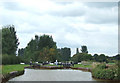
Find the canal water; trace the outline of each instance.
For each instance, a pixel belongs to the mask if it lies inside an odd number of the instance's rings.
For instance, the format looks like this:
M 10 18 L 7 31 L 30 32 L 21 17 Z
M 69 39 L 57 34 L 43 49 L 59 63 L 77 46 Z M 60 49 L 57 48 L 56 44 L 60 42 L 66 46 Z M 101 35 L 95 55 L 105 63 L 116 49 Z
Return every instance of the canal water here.
M 24 75 L 19 76 L 14 78 L 8 81 L 96 81 L 96 80 L 92 78 L 92 76 L 90 72 L 86 72 L 79 70 L 65 69 L 60 69 L 52 70 L 48 70 L 34 69 L 25 69 L 25 71 Z

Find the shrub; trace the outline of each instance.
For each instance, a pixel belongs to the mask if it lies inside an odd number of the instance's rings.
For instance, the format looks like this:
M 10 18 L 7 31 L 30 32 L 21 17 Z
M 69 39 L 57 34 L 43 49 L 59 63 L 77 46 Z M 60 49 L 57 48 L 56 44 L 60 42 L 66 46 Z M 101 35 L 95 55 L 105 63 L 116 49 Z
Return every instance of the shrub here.
M 2 63 L 3 65 L 10 64 L 19 64 L 21 62 L 21 58 L 20 58 L 17 56 L 9 55 L 5 54 L 3 55 L 2 56 Z
M 104 69 L 106 68 L 106 64 L 102 63 L 104 64 L 101 64 L 97 65 L 97 68 Z
M 99 79 L 113 80 L 119 80 L 118 77 L 119 79 L 118 67 L 110 68 L 106 68 L 105 64 L 101 64 L 99 65 L 95 68 L 92 70 L 92 76 Z

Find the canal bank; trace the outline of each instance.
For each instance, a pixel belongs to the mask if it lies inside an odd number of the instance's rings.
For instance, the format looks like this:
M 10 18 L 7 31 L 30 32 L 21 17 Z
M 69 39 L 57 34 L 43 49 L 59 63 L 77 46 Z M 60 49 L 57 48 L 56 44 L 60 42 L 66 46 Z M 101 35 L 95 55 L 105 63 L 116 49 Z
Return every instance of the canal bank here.
M 4 75 L 1 75 L 2 81 L 2 83 L 5 83 L 9 80 L 13 78 L 24 74 L 24 70 L 20 71 L 14 71 Z
M 25 74 L 24 73 L 24 67 L 28 66 L 30 66 L 26 64 L 22 65 L 20 64 L 16 64 L 14 65 L 2 65 L 2 73 L 0 74 L 1 82 L 4 83 L 8 81 L 8 80 L 17 76 Z
M 4 83 L 11 79 L 24 74 L 25 69 L 40 69 L 47 70 L 45 69 L 50 70 L 63 69 L 69 69 L 78 70 L 89 71 L 91 69 L 87 68 L 77 68 L 67 67 L 63 67 L 49 66 L 26 66 L 28 67 L 24 67 L 24 70 L 18 71 L 13 71 L 7 74 L 3 75 L 2 76 L 2 83 Z
M 26 66 L 28 67 L 24 67 L 24 70 L 28 69 L 32 69 L 35 70 L 33 69 L 38 70 L 48 70 L 48 71 L 51 70 L 51 71 L 54 70 L 71 70 L 69 69 L 81 71 L 82 69 L 83 73 L 85 70 L 85 72 L 89 72 L 91 75 L 91 78 L 94 78 L 97 80 L 111 81 L 112 80 L 102 79 L 99 78 L 99 80 L 98 78 L 96 79 L 96 77 L 93 76 L 92 73 L 93 73 L 91 68 L 85 68 L 81 67 L 77 68 L 72 67 L 68 67 L 64 68 L 66 67 L 54 66 Z M 24 72 L 20 73 L 16 72 L 11 72 L 15 74 L 13 75 L 14 74 L 10 74 L 6 76 L 4 76 L 5 81 L 8 81 L 10 79 L 20 75 L 24 75 Z M 35 74 L 38 75 L 38 73 Z M 84 77 L 83 75 L 82 77 Z M 52 74 L 51 73 L 51 75 L 52 75 Z M 58 74 L 57 73 L 57 75 L 58 75 Z M 68 73 L 68 75 L 69 75 L 69 74 Z M 11 75 L 12 75 L 12 76 L 11 77 Z M 46 71 L 46 72 L 47 72 L 47 71 Z

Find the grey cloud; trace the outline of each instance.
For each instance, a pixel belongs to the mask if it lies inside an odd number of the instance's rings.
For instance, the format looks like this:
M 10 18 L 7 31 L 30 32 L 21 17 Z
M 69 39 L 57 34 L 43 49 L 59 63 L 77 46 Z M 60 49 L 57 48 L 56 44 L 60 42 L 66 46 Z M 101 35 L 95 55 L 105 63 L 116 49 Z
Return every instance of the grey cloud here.
M 92 8 L 92 7 L 99 8 L 108 8 L 118 6 L 118 3 L 116 2 L 88 2 L 83 4 L 85 4 L 85 5 Z
M 86 20 L 87 23 L 95 23 L 95 24 L 108 24 L 108 23 L 114 23 L 117 24 L 117 21 L 119 21 L 117 20 L 117 17 L 114 18 L 111 18 L 111 17 L 105 17 L 104 15 L 102 18 L 101 16 L 100 17 L 98 16 L 98 17 L 93 17 L 93 18 L 92 17 L 87 17 Z M 101 18 L 100 18 L 101 17 Z
M 114 45 L 118 45 L 117 44 L 113 44 L 117 41 L 117 37 L 116 34 L 112 33 L 110 34 L 105 31 L 107 33 L 105 34 L 101 31 L 98 29 L 89 29 L 81 27 L 76 28 L 76 27 L 70 25 L 73 24 L 82 23 L 86 25 L 89 24 L 93 24 L 95 28 L 97 26 L 94 24 L 98 24 L 101 28 L 102 27 L 101 24 L 112 24 L 117 22 L 117 17 L 116 13 L 110 14 L 110 16 L 108 16 L 108 13 L 110 13 L 109 9 L 116 7 L 114 6 L 105 6 L 106 2 L 105 4 L 104 2 L 104 8 L 102 7 L 100 10 L 99 6 L 103 6 L 103 5 L 101 5 L 94 7 L 88 6 L 88 9 L 83 6 L 87 6 L 86 4 L 81 6 L 76 5 L 78 6 L 74 7 L 74 6 L 71 7 L 69 6 L 65 8 L 66 5 L 71 5 L 74 3 L 58 3 L 56 4 L 60 4 L 64 7 L 62 9 L 52 10 L 50 9 L 46 11 L 40 11 L 37 9 L 26 7 L 23 10 L 22 4 L 18 4 L 14 3 L 10 4 L 9 3 L 5 3 L 5 5 L 2 9 L 6 11 L 1 14 L 2 21 L 1 19 L 0 22 L 0 23 L 4 25 L 9 24 L 14 24 L 16 28 L 18 35 L 19 38 L 20 36 L 21 47 L 25 46 L 34 35 L 35 32 L 42 33 L 49 33 L 53 34 L 53 39 L 57 42 L 57 46 L 60 47 L 69 47 L 74 48 L 79 47 L 82 45 L 87 45 L 89 50 L 89 53 L 98 52 L 111 54 L 116 52 L 117 47 Z M 84 19 L 83 20 L 79 20 L 78 17 L 84 17 Z M 109 11 L 107 14 L 106 11 Z M 22 14 L 19 14 L 20 11 Z M 23 12 L 24 13 L 26 14 L 24 16 Z M 113 28 L 111 25 L 110 28 Z M 107 29 L 108 31 L 110 30 L 108 29 Z M 117 11 L 116 9 L 115 12 Z M 25 37 L 25 41 L 24 39 Z
M 118 52 L 117 49 L 118 45 L 117 42 L 118 44 L 117 35 L 113 35 L 111 32 L 111 34 L 105 33 L 107 34 L 101 34 L 100 32 L 97 34 L 93 34 L 94 36 L 88 38 L 89 41 L 88 42 L 89 51 L 92 52 L 96 53 L 95 52 L 101 53 L 105 53 L 111 55 L 113 53 L 117 53 Z
M 20 11 L 25 9 L 23 8 L 22 8 L 20 4 L 17 2 L 4 2 L 0 3 L 3 4 L 1 6 L 6 9 L 9 10 L 16 11 Z
M 70 10 L 72 9 L 68 10 L 60 11 L 54 11 L 49 13 L 52 15 L 65 17 L 73 17 L 82 16 L 86 13 L 82 10 L 76 9 Z
M 65 5 L 72 4 L 74 2 L 70 2 L 60 1 L 55 1 L 56 4 Z
M 88 10 L 88 12 L 86 16 L 85 17 L 85 21 L 89 23 L 102 24 L 104 24 L 109 23 L 107 24 L 112 23 L 117 24 L 118 20 L 118 13 L 117 8 L 114 8 L 114 10 L 110 8 L 106 9 L 98 9 Z

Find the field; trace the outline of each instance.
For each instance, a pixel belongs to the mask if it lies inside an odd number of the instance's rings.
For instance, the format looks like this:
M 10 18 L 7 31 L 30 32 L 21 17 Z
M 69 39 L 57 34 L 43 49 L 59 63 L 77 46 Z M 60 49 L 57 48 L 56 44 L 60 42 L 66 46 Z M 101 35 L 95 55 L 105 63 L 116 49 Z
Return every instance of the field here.
M 17 64 L 15 65 L 2 65 L 2 72 L 3 76 L 5 74 L 7 74 L 13 71 L 21 71 L 25 69 L 23 68 L 30 65 L 25 65 Z
M 81 64 L 76 64 L 75 63 L 74 68 L 84 67 L 82 68 L 91 68 L 93 66 L 89 65 L 85 65 Z

